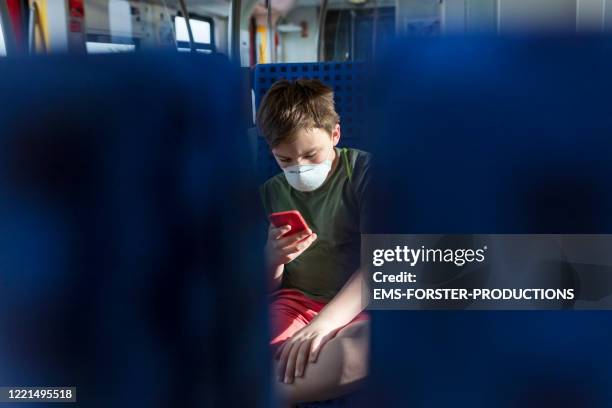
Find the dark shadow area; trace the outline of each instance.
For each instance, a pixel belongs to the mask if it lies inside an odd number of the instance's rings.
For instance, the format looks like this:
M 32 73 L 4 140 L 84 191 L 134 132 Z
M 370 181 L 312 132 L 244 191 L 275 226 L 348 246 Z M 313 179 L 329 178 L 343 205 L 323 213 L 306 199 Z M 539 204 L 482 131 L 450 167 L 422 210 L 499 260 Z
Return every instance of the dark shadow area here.
M 65 56 L 1 61 L 0 210 L 0 385 L 76 386 L 79 406 L 108 407 L 270 406 L 265 295 L 261 254 L 264 225 L 260 224 L 256 206 L 246 205 L 257 197 L 245 131 L 239 126 L 246 112 L 241 108 L 238 70 L 220 57 L 167 54 L 141 54 L 88 57 Z

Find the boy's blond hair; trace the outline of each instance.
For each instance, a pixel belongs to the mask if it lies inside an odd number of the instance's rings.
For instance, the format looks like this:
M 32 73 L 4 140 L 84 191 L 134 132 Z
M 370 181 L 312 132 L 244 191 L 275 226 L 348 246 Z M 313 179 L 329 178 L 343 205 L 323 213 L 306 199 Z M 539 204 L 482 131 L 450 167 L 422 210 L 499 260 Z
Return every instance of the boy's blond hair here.
M 274 84 L 268 91 L 261 102 L 256 118 L 259 131 L 266 140 L 268 145 L 272 148 L 283 142 L 292 142 L 298 130 L 318 128 L 326 130 L 330 135 L 340 119 L 334 107 L 333 90 L 319 80 L 313 79 L 300 79 L 293 81 L 282 79 Z

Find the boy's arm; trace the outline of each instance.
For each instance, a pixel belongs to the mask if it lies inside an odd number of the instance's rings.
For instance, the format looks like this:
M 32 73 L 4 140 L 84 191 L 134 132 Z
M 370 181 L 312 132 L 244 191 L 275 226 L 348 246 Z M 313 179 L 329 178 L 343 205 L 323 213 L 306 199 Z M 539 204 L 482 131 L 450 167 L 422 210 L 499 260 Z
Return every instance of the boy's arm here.
M 322 320 L 327 322 L 327 324 L 337 327 L 341 327 L 352 321 L 365 307 L 362 302 L 362 295 L 363 273 L 361 267 L 352 275 L 342 288 L 336 295 L 319 313 L 313 320 Z
M 273 291 L 280 285 L 284 271 L 284 265 L 290 262 L 296 258 L 302 253 L 317 239 L 317 235 L 308 228 L 301 232 L 285 237 L 283 235 L 291 230 L 291 226 L 287 225 L 277 228 L 270 224 L 268 231 L 268 237 L 265 250 L 266 268 L 270 290 Z
M 284 270 L 284 265 L 282 264 L 277 266 L 271 265 L 267 265 L 268 286 L 270 293 L 277 289 L 281 283 Z

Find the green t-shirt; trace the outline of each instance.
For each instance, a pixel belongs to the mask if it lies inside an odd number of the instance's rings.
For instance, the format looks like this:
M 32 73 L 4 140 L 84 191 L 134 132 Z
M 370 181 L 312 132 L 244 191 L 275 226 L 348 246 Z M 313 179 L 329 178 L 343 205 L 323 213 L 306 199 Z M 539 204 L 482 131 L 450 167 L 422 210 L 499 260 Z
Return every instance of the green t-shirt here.
M 356 149 L 335 147 L 336 153 L 340 155 L 338 165 L 320 188 L 310 192 L 301 192 L 291 187 L 282 172 L 266 181 L 260 188 L 261 198 L 267 215 L 278 211 L 298 210 L 318 237 L 312 245 L 293 261 L 285 265 L 281 287 L 297 289 L 313 299 L 327 301 L 333 298 L 359 266 L 360 258 L 360 241 L 366 210 L 365 197 L 369 179 L 370 154 Z

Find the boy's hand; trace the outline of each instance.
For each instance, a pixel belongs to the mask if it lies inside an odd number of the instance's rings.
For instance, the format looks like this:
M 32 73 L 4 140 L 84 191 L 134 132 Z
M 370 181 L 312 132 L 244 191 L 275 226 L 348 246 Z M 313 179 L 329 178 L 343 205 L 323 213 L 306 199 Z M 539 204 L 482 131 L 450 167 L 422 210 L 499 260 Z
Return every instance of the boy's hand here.
M 309 228 L 299 233 L 284 237 L 281 236 L 290 231 L 291 227 L 287 225 L 277 228 L 270 224 L 268 232 L 268 236 L 266 246 L 266 255 L 268 264 L 275 267 L 289 263 L 296 258 L 302 253 L 317 239 L 317 235 L 310 230 Z
M 322 319 L 318 320 L 315 318 L 306 326 L 297 332 L 290 338 L 285 341 L 277 350 L 274 357 L 279 360 L 277 373 L 279 381 L 289 384 L 293 383 L 295 377 L 303 377 L 307 363 L 315 363 L 322 348 L 327 342 L 335 337 L 340 328 Z

